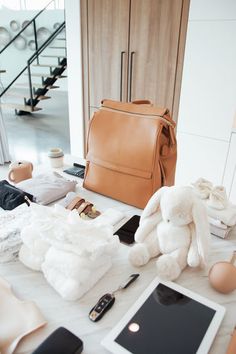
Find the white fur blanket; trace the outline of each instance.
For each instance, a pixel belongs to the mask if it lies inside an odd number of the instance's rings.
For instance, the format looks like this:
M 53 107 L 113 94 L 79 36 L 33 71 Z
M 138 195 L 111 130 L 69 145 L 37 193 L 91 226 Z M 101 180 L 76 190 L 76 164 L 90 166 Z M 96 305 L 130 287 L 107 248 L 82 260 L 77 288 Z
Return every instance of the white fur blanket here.
M 118 236 L 113 236 L 113 230 L 111 226 L 98 224 L 81 219 L 76 211 L 65 210 L 61 205 L 55 205 L 53 209 L 39 205 L 32 205 L 31 217 L 28 225 L 23 229 L 21 233 L 23 245 L 20 251 L 19 258 L 24 264 L 32 269 L 42 271 L 50 284 L 59 292 L 61 296 L 68 300 L 75 300 L 81 296 L 92 287 L 99 278 L 110 268 L 112 255 L 116 252 L 119 246 L 119 241 Z

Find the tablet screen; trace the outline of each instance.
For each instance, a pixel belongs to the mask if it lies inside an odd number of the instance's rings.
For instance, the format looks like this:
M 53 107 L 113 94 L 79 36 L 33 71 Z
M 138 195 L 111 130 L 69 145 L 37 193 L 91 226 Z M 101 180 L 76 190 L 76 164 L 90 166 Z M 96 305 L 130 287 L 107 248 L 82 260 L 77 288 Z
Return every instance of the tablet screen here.
M 188 297 L 173 289 L 163 284 L 159 283 L 143 304 L 115 339 L 117 343 L 132 353 L 137 354 L 142 354 L 146 353 L 151 354 L 192 354 L 196 353 L 205 334 L 216 312 L 215 310 L 193 299 Z

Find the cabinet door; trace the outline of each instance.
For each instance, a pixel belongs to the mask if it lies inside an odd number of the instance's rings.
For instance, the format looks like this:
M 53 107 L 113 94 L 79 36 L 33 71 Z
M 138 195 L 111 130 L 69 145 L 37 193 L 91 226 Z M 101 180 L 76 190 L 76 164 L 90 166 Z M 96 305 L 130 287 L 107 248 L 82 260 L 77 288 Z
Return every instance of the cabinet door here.
M 182 0 L 131 0 L 131 14 L 130 37 L 130 67 L 129 100 L 140 99 L 151 99 L 155 104 L 167 107 L 172 111 L 175 86 L 175 82 L 180 31 L 182 6 Z
M 89 96 L 90 106 L 99 107 L 102 99 L 126 100 L 127 92 L 127 73 L 128 51 L 129 9 L 130 4 L 129 0 L 88 0 L 88 54 Z

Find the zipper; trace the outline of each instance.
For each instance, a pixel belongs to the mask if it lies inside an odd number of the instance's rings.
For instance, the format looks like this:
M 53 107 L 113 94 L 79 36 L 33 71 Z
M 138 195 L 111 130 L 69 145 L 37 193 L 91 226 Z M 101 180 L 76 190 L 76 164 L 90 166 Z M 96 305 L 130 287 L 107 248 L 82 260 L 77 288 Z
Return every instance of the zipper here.
M 165 123 L 173 128 L 174 128 L 173 124 L 167 120 L 167 119 L 162 116 L 153 114 L 154 115 L 150 114 L 138 113 L 132 113 L 122 110 L 114 108 L 110 108 L 105 106 L 103 106 L 100 108 L 101 110 L 104 109 L 106 111 L 118 111 L 130 116 L 137 115 L 143 116 L 148 118 L 155 119 L 155 117 L 157 117 L 161 120 L 165 122 Z
M 27 205 L 29 207 L 31 202 L 27 195 L 22 191 L 15 187 L 10 185 L 11 184 L 5 184 L 5 188 L 6 187 L 12 190 L 16 193 L 17 192 L 24 197 L 24 201 Z

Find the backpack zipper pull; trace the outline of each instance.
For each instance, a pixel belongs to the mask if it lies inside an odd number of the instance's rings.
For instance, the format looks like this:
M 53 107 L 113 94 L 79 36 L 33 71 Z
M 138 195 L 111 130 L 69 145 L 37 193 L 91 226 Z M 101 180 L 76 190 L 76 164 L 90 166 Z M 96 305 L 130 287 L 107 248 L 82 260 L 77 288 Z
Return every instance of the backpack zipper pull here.
M 31 204 L 31 203 L 30 199 L 25 195 L 24 197 L 25 203 L 26 203 L 29 208 Z

